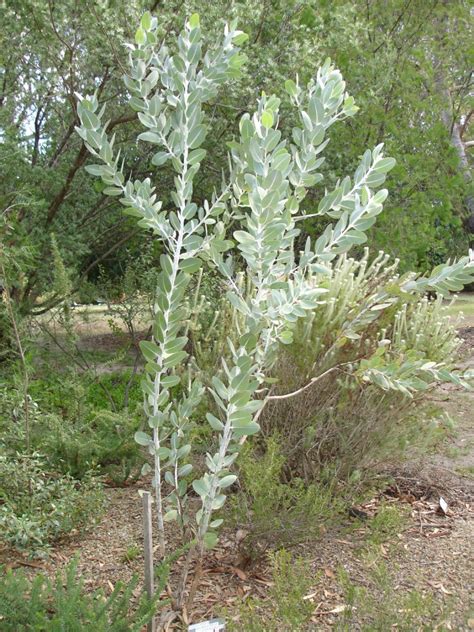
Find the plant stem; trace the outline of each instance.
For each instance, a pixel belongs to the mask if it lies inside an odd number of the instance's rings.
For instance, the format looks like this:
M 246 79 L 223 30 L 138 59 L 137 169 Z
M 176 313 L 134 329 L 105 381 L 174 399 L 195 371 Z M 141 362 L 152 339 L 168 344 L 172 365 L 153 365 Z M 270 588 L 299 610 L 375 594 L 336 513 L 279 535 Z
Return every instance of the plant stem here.
M 5 283 L 4 287 L 5 299 L 8 314 L 11 321 L 23 371 L 23 397 L 25 429 L 25 434 L 26 450 L 28 454 L 30 451 L 30 428 L 28 392 L 29 390 L 29 380 L 28 367 L 16 317 L 14 311 L 5 268 L 3 262 L 0 262 L 2 276 Z
M 183 97 L 184 103 L 184 130 L 183 135 L 185 139 L 182 162 L 182 168 L 179 180 L 180 187 L 177 192 L 179 199 L 179 227 L 175 245 L 171 248 L 173 253 L 172 272 L 169 278 L 170 288 L 168 293 L 169 301 L 168 308 L 163 314 L 165 325 L 163 332 L 163 339 L 166 340 L 169 321 L 171 314 L 172 298 L 176 283 L 185 232 L 185 219 L 184 214 L 187 202 L 186 189 L 186 179 L 189 166 L 188 161 L 189 150 L 188 145 L 188 124 L 186 111 L 188 106 L 188 92 L 186 83 Z M 166 550 L 164 527 L 162 488 L 161 462 L 158 452 L 160 445 L 159 428 L 153 428 L 153 440 L 155 451 L 154 460 L 155 482 L 155 491 L 157 507 L 158 534 L 160 551 L 164 558 Z M 160 371 L 156 373 L 154 382 L 153 415 L 158 415 L 158 403 L 161 387 L 161 378 L 164 372 L 161 359 L 159 359 Z

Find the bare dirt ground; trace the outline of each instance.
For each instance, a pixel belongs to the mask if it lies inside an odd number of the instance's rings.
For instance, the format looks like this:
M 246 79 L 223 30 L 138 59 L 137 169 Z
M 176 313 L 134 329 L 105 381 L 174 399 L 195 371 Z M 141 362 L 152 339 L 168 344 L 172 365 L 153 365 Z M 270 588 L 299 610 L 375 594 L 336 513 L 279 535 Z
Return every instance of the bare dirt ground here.
M 442 387 L 434 395 L 434 399 L 456 423 L 456 428 L 436 453 L 400 468 L 396 473 L 394 486 L 362 507 L 369 515 L 375 515 L 381 506 L 395 506 L 405 518 L 388 542 L 367 544 L 367 527 L 362 523 L 351 527 L 345 526 L 309 546 L 295 547 L 295 552 L 309 560 L 314 574 L 314 587 L 306 597 L 315 607 L 308 630 L 329 630 L 335 628 L 347 605 L 338 574 L 340 569 L 345 569 L 353 582 L 377 593 L 380 589 L 369 580 L 370 572 L 385 563 L 391 578 L 390 595 L 380 593 L 381 600 L 393 599 L 414 589 L 433 598 L 437 612 L 436 618 L 426 622 L 425 630 L 474 630 L 472 573 L 474 530 L 473 504 L 474 500 L 474 395 L 453 387 Z M 141 504 L 138 492 L 140 488 L 149 488 L 149 480 L 142 481 L 129 487 L 107 490 L 108 510 L 99 524 L 88 532 L 77 534 L 56 545 L 48 560 L 33 563 L 9 551 L 0 551 L 0 561 L 14 567 L 22 566 L 32 573 L 40 571 L 53 574 L 75 556 L 79 556 L 79 569 L 89 588 L 101 587 L 110 592 L 118 580 L 127 580 L 134 574 L 143 575 L 141 548 L 143 538 Z M 236 567 L 237 554 L 234 532 L 224 532 L 218 546 L 207 558 L 202 582 L 189 620 L 196 622 L 221 613 L 224 606 L 228 612 L 248 597 L 265 599 L 272 582 L 268 564 L 264 561 L 250 570 Z M 474 363 L 474 316 L 469 316 L 461 325 L 460 334 L 464 341 L 462 367 L 472 367 Z M 355 613 L 355 618 L 348 630 L 377 630 L 382 628 L 363 628 L 364 612 Z M 185 620 L 172 629 L 187 629 Z M 440 497 L 446 501 L 445 512 L 440 507 Z M 93 334 L 83 331 L 85 338 Z M 102 330 L 98 336 L 108 335 Z M 176 537 L 170 532 L 170 541 Z

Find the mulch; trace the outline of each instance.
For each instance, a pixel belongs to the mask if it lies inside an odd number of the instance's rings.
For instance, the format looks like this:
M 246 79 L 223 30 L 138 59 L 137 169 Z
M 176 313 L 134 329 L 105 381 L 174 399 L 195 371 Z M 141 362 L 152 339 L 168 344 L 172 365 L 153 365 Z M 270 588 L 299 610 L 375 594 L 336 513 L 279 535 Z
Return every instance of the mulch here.
M 385 491 L 357 508 L 369 517 L 375 516 L 381 505 L 403 506 L 409 518 L 400 534 L 396 534 L 397 552 L 388 544 L 380 544 L 380 555 L 392 565 L 397 557 L 399 584 L 404 587 L 421 587 L 437 594 L 440 599 L 455 597 L 465 603 L 469 598 L 470 567 L 469 549 L 474 541 L 472 501 L 460 488 L 445 488 L 443 483 L 424 480 L 403 471 Z M 57 543 L 46 560 L 29 560 L 18 553 L 7 549 L 0 550 L 0 563 L 12 568 L 21 567 L 30 575 L 40 572 L 52 577 L 77 555 L 78 569 L 89 591 L 99 587 L 109 594 L 117 582 L 127 581 L 137 574 L 141 580 L 135 592 L 138 597 L 143 576 L 142 540 L 143 534 L 140 488 L 149 488 L 149 480 L 138 482 L 128 487 L 107 489 L 108 509 L 100 523 L 89 531 L 75 534 Z M 239 532 L 227 529 L 222 532 L 218 546 L 210 552 L 205 559 L 202 578 L 192 610 L 183 621 L 174 623 L 170 630 L 187 629 L 185 624 L 208 619 L 233 610 L 237 604 L 250 597 L 264 599 L 273 585 L 269 560 L 263 558 L 255 565 L 244 569 L 239 567 Z M 344 568 L 354 581 L 364 584 L 366 571 L 358 555 L 366 540 L 368 526 L 362 521 L 353 521 L 347 516 L 337 530 L 325 533 L 321 540 L 295 546 L 294 553 L 310 560 L 315 574 L 323 577 L 305 597 L 315 605 L 312 620 L 315 630 L 331 629 L 346 606 L 337 577 L 337 568 Z M 171 529 L 167 537 L 171 547 L 179 542 L 179 535 Z M 177 563 L 178 572 L 183 561 Z M 159 557 L 155 546 L 155 557 Z M 445 500 L 441 507 L 440 498 Z

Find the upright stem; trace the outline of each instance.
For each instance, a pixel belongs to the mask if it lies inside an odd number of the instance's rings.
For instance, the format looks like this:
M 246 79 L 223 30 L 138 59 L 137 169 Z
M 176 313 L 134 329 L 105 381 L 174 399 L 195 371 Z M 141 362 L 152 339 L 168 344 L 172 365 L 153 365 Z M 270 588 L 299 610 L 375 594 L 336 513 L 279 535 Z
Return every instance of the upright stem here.
M 26 452 L 30 453 L 30 431 L 29 408 L 28 396 L 29 386 L 29 379 L 27 363 L 16 318 L 13 307 L 5 268 L 3 262 L 0 262 L 0 267 L 3 278 L 5 282 L 4 293 L 5 291 L 5 301 L 9 317 L 13 328 L 16 344 L 17 345 L 23 372 L 23 398 L 25 429 Z
M 185 233 L 185 218 L 184 213 L 188 199 L 185 194 L 186 186 L 186 178 L 189 166 L 188 161 L 189 154 L 187 110 L 188 106 L 188 86 L 186 82 L 183 96 L 184 144 L 181 172 L 178 181 L 180 185 L 177 192 L 179 199 L 179 227 L 175 245 L 172 247 L 173 257 L 171 275 L 169 279 L 170 289 L 167 294 L 169 298 L 168 307 L 163 314 L 165 325 L 162 339 L 166 340 L 171 312 L 172 297 L 175 289 Z M 158 452 L 160 445 L 159 428 L 153 428 L 153 439 L 155 451 L 154 460 L 155 482 L 155 491 L 157 510 L 158 534 L 160 551 L 163 557 L 166 552 L 166 547 L 164 530 L 163 501 L 161 487 L 162 483 L 161 462 Z M 158 401 L 161 389 L 161 379 L 165 370 L 162 364 L 162 357 L 158 362 L 161 370 L 156 373 L 154 382 L 153 415 L 158 415 Z
M 153 599 L 155 590 L 154 586 L 153 559 L 152 525 L 151 502 L 151 496 L 149 492 L 143 492 L 142 500 L 143 506 L 144 545 L 145 570 L 145 588 L 149 599 Z M 154 616 L 147 626 L 147 632 L 155 632 L 156 628 L 154 618 Z
M 212 476 L 210 489 L 204 503 L 201 520 L 199 526 L 197 542 L 199 560 L 202 556 L 204 551 L 204 537 L 207 532 L 212 511 L 212 505 L 217 491 L 219 479 L 219 474 L 224 468 L 224 461 L 232 436 L 232 423 L 230 420 L 230 415 L 227 415 L 227 419 L 224 428 L 219 450 L 218 457 L 216 464 L 216 471 Z
M 155 451 L 154 458 L 155 486 L 155 492 L 157 508 L 158 536 L 161 556 L 165 557 L 166 549 L 164 530 L 163 507 L 163 503 L 161 487 L 162 483 L 161 468 L 161 460 L 157 453 L 161 446 L 158 428 L 153 428 L 153 439 Z M 166 328 L 163 333 L 165 341 L 171 312 L 171 301 L 176 282 L 183 237 L 184 226 L 182 221 L 173 261 L 173 270 L 170 279 L 170 289 L 168 293 L 170 307 L 163 314 L 166 325 Z M 153 416 L 156 416 L 158 412 L 158 401 L 161 389 L 161 378 L 164 372 L 164 368 L 162 365 L 162 360 L 163 359 L 159 358 L 160 370 L 156 373 L 154 381 Z

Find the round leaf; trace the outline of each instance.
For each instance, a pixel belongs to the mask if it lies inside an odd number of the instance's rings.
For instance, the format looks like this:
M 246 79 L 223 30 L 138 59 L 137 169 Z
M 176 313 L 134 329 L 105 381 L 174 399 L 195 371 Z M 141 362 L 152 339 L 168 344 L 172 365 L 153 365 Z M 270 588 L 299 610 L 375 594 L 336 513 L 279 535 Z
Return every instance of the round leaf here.
M 147 446 L 150 444 L 151 440 L 150 436 L 145 433 L 141 431 L 137 431 L 134 436 L 136 443 L 143 446 Z

